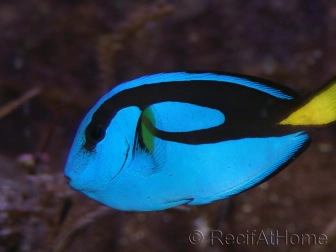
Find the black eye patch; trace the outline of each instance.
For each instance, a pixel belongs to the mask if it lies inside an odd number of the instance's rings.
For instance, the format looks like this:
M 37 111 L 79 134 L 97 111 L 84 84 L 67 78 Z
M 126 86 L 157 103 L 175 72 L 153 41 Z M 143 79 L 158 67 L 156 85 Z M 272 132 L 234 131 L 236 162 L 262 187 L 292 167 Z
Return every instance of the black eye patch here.
M 85 133 L 86 139 L 86 141 L 84 145 L 84 148 L 90 151 L 94 149 L 97 143 L 98 143 L 104 139 L 106 134 L 105 128 L 101 125 L 100 124 L 92 125 L 90 124 L 86 129 Z

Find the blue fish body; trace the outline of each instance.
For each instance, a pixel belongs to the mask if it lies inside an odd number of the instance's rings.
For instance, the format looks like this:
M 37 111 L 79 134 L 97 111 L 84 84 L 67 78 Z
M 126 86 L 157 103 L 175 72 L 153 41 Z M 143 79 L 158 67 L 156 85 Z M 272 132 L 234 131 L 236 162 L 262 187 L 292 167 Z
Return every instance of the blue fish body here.
M 290 117 L 293 111 L 308 110 L 296 94 L 288 88 L 254 77 L 216 73 L 194 73 L 178 72 L 145 76 L 119 85 L 102 97 L 84 118 L 78 130 L 69 155 L 64 174 L 70 178 L 70 186 L 96 200 L 113 208 L 130 211 L 147 211 L 162 210 L 183 204 L 196 205 L 205 204 L 240 193 L 264 181 L 286 166 L 308 146 L 310 139 L 305 130 L 314 128 L 314 124 L 304 123 Z

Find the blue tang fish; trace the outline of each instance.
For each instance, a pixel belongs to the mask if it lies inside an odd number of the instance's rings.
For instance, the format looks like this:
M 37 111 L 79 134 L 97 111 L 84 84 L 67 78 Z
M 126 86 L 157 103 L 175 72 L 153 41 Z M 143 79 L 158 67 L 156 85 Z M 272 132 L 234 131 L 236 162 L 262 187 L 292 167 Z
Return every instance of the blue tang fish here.
M 310 140 L 307 130 L 327 126 L 336 121 L 336 78 L 332 79 L 317 92 L 306 100 L 302 100 L 293 90 L 266 80 L 249 76 L 233 74 L 202 72 L 171 72 L 146 76 L 118 85 L 101 98 L 87 114 L 80 125 L 71 148 L 65 170 L 65 174 L 71 187 L 112 208 L 129 211 L 147 211 L 162 210 L 183 204 L 192 205 L 205 204 L 240 193 L 263 182 L 289 164 L 308 147 Z

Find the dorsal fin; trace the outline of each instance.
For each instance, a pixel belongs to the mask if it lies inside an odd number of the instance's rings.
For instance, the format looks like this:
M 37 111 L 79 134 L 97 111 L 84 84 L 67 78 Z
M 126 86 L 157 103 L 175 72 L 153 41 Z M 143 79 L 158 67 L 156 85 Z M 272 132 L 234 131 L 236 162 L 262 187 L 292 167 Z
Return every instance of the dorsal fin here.
M 261 91 L 269 94 L 273 96 L 281 99 L 290 100 L 294 99 L 299 96 L 293 91 L 289 88 L 282 86 L 271 81 L 260 78 L 255 77 L 246 75 L 235 74 L 220 72 L 206 72 L 197 71 L 193 72 L 177 72 L 161 73 L 150 75 L 144 76 L 124 83 L 118 86 L 111 91 L 111 95 L 116 94 L 126 89 L 137 87 L 142 85 L 155 84 L 170 82 L 195 81 L 214 81 L 230 83 L 240 85 Z

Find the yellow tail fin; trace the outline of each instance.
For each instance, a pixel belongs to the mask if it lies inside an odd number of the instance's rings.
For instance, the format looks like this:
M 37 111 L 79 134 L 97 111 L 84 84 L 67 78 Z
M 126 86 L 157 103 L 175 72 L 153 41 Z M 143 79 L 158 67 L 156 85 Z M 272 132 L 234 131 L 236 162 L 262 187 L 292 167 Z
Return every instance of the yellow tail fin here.
M 282 120 L 279 124 L 284 125 L 325 125 L 336 121 L 336 78 L 334 78 L 330 81 L 318 92 L 301 107 L 288 116 L 286 119 Z

